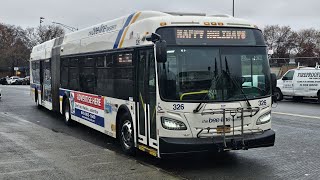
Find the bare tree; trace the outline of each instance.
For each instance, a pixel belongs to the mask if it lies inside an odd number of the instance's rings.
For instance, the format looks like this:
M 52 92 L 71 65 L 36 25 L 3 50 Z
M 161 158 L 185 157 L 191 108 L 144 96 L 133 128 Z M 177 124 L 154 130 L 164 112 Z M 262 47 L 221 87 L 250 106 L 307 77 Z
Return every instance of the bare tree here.
M 31 49 L 28 49 L 27 44 L 28 40 L 26 37 L 25 29 L 24 31 L 21 27 L 16 26 L 1 24 L 0 25 L 0 66 L 3 67 L 10 67 L 13 73 L 13 67 L 18 66 L 27 66 Z
M 47 25 L 43 26 L 39 26 L 37 29 L 37 33 L 39 38 L 38 41 L 40 43 L 42 43 L 49 40 L 59 37 L 63 36 L 65 33 L 64 29 L 61 28 L 61 27 L 54 25 Z
M 292 29 L 288 26 L 284 26 L 280 27 L 279 25 L 273 25 L 269 26 L 266 26 L 263 31 L 264 37 L 267 45 L 269 49 L 273 49 L 274 53 L 273 57 L 289 57 L 290 51 L 296 47 L 296 45 L 297 33 L 291 30 Z
M 306 57 L 313 57 L 316 55 L 315 52 L 317 44 L 317 34 L 320 32 L 318 32 L 314 29 L 303 29 L 298 32 L 297 47 L 297 56 Z

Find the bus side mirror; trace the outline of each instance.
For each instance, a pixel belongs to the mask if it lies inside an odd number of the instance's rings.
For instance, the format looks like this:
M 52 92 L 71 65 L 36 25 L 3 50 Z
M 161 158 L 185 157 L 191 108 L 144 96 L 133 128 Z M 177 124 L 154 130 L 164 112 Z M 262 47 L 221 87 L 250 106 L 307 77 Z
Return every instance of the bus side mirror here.
M 272 102 L 276 102 L 275 103 L 277 102 L 277 98 L 275 94 L 275 93 L 277 86 L 277 79 L 276 74 L 272 73 L 271 73 L 270 77 L 271 75 L 271 81 L 272 95 Z
M 156 33 L 152 33 L 151 35 L 146 36 L 146 40 L 149 41 L 153 41 L 151 42 L 155 43 L 156 54 L 156 58 L 157 62 L 164 63 L 167 61 L 167 44 L 165 40 L 162 40 L 160 35 Z
M 156 52 L 156 58 L 157 62 L 161 63 L 165 63 L 167 60 L 167 44 L 165 40 L 160 40 L 155 42 Z

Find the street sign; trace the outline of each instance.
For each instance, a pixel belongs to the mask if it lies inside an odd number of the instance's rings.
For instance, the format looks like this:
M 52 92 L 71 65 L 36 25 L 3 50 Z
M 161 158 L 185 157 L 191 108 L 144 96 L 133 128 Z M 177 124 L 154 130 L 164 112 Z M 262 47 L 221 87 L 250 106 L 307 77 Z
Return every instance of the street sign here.
M 14 67 L 14 71 L 18 71 L 19 69 L 19 67 Z

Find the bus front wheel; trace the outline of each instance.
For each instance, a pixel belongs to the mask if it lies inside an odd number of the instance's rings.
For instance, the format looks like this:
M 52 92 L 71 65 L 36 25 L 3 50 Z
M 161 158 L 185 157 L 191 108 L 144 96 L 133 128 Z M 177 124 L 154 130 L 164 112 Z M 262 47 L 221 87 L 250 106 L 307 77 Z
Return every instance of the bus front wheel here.
M 135 155 L 134 136 L 134 130 L 132 120 L 129 114 L 125 113 L 127 114 L 122 115 L 120 119 L 121 124 L 120 127 L 119 132 L 120 134 L 119 139 L 120 137 L 120 142 L 122 149 L 126 154 L 131 155 Z
M 72 119 L 71 120 L 71 116 L 70 105 L 69 100 L 67 97 L 64 101 L 64 107 L 63 105 L 64 109 L 63 113 L 64 115 L 64 121 L 67 126 L 72 126 L 74 123 Z

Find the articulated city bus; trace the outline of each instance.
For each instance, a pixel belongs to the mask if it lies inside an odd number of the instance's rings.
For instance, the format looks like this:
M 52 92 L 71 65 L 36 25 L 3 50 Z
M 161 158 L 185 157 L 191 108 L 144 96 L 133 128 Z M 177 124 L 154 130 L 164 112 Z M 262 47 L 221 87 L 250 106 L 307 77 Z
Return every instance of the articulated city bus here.
M 48 41 L 33 48 L 30 61 L 31 83 L 31 94 L 37 105 L 61 113 L 67 125 L 77 122 L 118 139 L 125 153 L 134 154 L 137 148 L 157 157 L 173 154 L 198 152 L 234 150 L 274 146 L 275 133 L 271 128 L 272 91 L 275 86 L 275 78 L 270 73 L 266 46 L 261 31 L 253 23 L 225 15 L 208 16 L 201 14 L 168 13 L 149 11 L 142 11 L 94 26 Z

